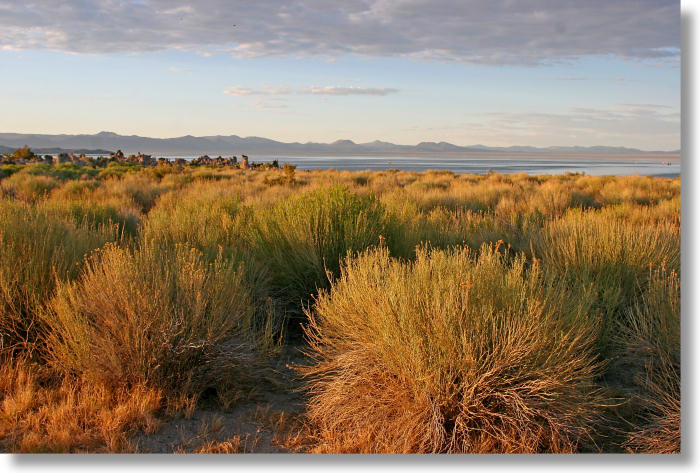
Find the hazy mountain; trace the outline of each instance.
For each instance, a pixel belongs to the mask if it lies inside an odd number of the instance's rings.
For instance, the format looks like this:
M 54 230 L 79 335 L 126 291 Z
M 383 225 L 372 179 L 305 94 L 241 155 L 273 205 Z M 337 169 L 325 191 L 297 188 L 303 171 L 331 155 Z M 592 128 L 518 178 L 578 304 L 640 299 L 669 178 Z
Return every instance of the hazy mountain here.
M 109 155 L 110 150 L 100 149 L 95 149 L 73 148 L 68 149 L 55 147 L 49 148 L 31 148 L 36 155 L 53 155 L 63 153 L 85 154 L 89 154 Z M 20 146 L 6 146 L 0 145 L 0 154 L 11 154 Z
M 0 152 L 7 152 L 28 144 L 35 152 L 52 153 L 44 150 L 51 149 L 71 150 L 84 152 L 88 150 L 115 151 L 120 148 L 124 153 L 133 153 L 140 152 L 159 155 L 192 154 L 226 155 L 245 154 L 305 154 L 338 155 L 396 154 L 407 153 L 427 154 L 481 152 L 558 154 L 641 154 L 645 153 L 666 154 L 676 154 L 680 152 L 644 151 L 630 148 L 601 146 L 587 147 L 576 146 L 539 148 L 528 146 L 490 147 L 480 145 L 460 146 L 445 142 L 422 142 L 416 145 L 399 145 L 382 141 L 375 141 L 367 143 L 356 143 L 351 140 L 338 140 L 332 143 L 299 142 L 287 143 L 260 137 L 240 137 L 236 135 L 224 136 L 207 136 L 197 137 L 189 135 L 173 138 L 152 138 L 133 135 L 127 136 L 105 131 L 92 135 L 61 135 L 0 133 Z

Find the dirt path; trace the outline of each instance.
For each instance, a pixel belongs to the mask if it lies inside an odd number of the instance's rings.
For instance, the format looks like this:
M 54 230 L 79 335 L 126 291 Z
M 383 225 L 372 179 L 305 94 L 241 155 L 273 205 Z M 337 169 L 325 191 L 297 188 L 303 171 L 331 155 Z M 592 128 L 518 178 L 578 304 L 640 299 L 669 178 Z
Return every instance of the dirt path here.
M 267 383 L 255 392 L 251 400 L 238 402 L 235 407 L 228 410 L 204 407 L 197 408 L 187 416 L 183 415 L 165 421 L 157 433 L 149 435 L 142 433 L 135 435 L 131 440 L 134 451 L 141 453 L 282 453 L 291 451 L 281 445 L 284 443 L 284 434 L 297 417 L 304 412 L 303 396 L 299 390 L 300 382 L 291 367 L 302 363 L 307 359 L 299 350 L 300 346 L 285 347 L 282 355 L 274 368 L 274 382 Z

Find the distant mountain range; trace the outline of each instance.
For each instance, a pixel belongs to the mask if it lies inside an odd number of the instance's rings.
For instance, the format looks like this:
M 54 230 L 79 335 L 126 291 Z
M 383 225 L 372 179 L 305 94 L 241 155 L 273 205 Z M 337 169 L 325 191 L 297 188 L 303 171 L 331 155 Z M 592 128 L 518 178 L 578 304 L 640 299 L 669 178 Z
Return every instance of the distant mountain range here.
M 586 147 L 576 146 L 566 147 L 556 146 L 541 148 L 526 146 L 492 147 L 480 145 L 460 146 L 445 142 L 422 142 L 416 145 L 400 145 L 382 141 L 376 141 L 365 143 L 356 143 L 350 140 L 339 140 L 332 143 L 299 142 L 287 143 L 260 137 L 218 136 L 197 137 L 189 135 L 173 138 L 152 138 L 133 135 L 127 136 L 105 131 L 92 135 L 66 135 L 0 133 L 0 153 L 6 153 L 22 146 L 27 145 L 38 154 L 53 154 L 66 151 L 81 152 L 87 154 L 105 154 L 120 149 L 126 154 L 139 152 L 158 155 L 189 155 L 193 154 L 228 155 L 244 154 L 337 155 L 389 155 L 412 154 L 473 153 L 525 153 L 548 154 L 679 154 L 681 151 L 644 151 L 632 148 L 600 146 Z
M 54 148 L 34 148 L 30 147 L 36 155 L 44 155 L 48 154 L 53 155 L 63 153 L 86 154 L 93 154 L 108 155 L 112 151 L 101 149 L 92 149 L 70 148 L 71 149 L 52 147 Z M 6 146 L 0 145 L 0 154 L 10 154 L 16 150 L 19 146 Z

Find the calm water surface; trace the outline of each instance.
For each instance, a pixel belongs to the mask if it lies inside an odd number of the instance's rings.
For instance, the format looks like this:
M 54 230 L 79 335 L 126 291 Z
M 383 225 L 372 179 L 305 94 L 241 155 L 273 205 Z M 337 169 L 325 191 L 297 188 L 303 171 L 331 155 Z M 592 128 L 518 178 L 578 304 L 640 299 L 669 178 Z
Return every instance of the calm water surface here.
M 552 174 L 583 173 L 596 176 L 613 175 L 619 176 L 634 175 L 643 175 L 665 177 L 676 177 L 680 175 L 681 169 L 680 160 L 676 157 L 556 157 L 552 156 L 540 157 L 503 156 L 495 157 L 467 157 L 351 156 L 318 156 L 250 155 L 250 160 L 256 162 L 270 162 L 276 159 L 281 163 L 295 164 L 299 170 L 326 169 L 351 170 L 379 170 L 396 169 L 419 172 L 431 169 L 445 169 L 457 173 L 484 174 L 490 171 L 501 173 Z M 169 158 L 180 157 L 191 160 L 197 156 L 168 156 Z

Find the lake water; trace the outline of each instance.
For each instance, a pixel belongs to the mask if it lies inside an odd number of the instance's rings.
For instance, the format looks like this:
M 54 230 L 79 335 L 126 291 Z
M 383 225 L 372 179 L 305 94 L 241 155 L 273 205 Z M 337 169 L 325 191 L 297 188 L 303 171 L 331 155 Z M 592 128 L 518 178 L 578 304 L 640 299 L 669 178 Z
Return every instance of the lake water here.
M 276 159 L 281 163 L 295 164 L 299 170 L 326 169 L 351 170 L 380 170 L 395 169 L 420 172 L 431 169 L 445 169 L 456 173 L 475 174 L 485 174 L 490 171 L 502 173 L 553 174 L 576 173 L 598 176 L 610 175 L 623 176 L 636 174 L 663 177 L 676 177 L 680 175 L 681 165 L 677 156 L 619 156 L 615 157 L 585 156 L 569 156 L 565 157 L 549 156 L 434 156 L 319 156 L 249 155 L 250 160 L 256 162 L 271 162 Z M 170 158 L 181 157 L 191 160 L 197 156 L 168 156 Z

